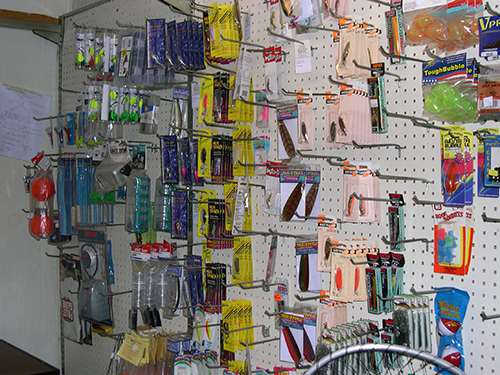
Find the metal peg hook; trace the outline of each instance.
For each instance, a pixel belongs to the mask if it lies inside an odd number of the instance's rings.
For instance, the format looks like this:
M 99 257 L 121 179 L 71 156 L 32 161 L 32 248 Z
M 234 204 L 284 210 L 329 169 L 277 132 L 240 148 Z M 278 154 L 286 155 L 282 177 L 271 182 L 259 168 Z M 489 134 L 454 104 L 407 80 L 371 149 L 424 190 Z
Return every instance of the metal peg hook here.
M 379 0 L 368 0 L 385 6 L 392 7 L 392 5 L 390 3 Z
M 487 214 L 483 212 L 481 216 L 484 222 L 489 222 L 496 223 L 500 222 L 500 219 L 496 218 L 492 218 L 487 216 Z
M 191 14 L 184 12 L 181 10 L 175 7 L 167 2 L 163 0 L 158 0 L 162 3 L 168 6 L 173 13 L 175 13 L 183 15 L 189 17 L 191 17 L 203 20 L 203 17 L 201 16 Z
M 434 201 L 430 201 L 422 200 L 418 199 L 416 195 L 413 195 L 412 199 L 416 204 L 427 205 L 444 205 L 444 202 Z
M 126 291 L 118 292 L 104 293 L 100 292 L 101 295 L 105 297 L 112 296 L 120 295 L 129 294 L 133 292 L 132 290 L 128 290 Z
M 450 288 L 446 288 L 438 290 L 435 290 L 433 286 L 432 288 L 431 286 L 432 290 L 428 290 L 418 291 L 412 286 L 410 289 L 410 292 L 414 295 L 421 295 L 438 293 L 445 292 L 454 292 L 454 289 Z
M 270 313 L 267 309 L 266 311 L 265 309 L 264 314 L 270 317 L 276 316 L 281 314 L 281 311 L 271 312 Z
M 360 144 L 353 140 L 352 143 L 355 148 L 359 148 L 361 149 L 366 148 L 370 148 L 389 147 L 395 147 L 398 151 L 398 157 L 401 157 L 401 151 L 402 149 L 406 149 L 406 146 L 402 146 L 398 144 L 394 143 L 373 144 Z
M 420 181 L 426 184 L 433 184 L 434 182 L 435 181 L 430 181 L 424 178 L 407 176 L 403 176 L 387 175 L 383 174 L 378 170 L 376 171 L 375 172 L 377 177 L 381 179 L 401 180 L 414 181 Z
M 425 243 L 426 245 L 426 251 L 430 250 L 429 249 L 429 243 L 432 243 L 433 241 L 426 238 L 417 238 L 402 240 L 390 241 L 384 236 L 382 236 L 381 239 L 386 245 L 392 245 L 404 243 L 421 242 Z
M 378 298 L 383 301 L 394 301 L 404 299 L 404 297 L 392 297 L 388 298 L 390 297 L 385 298 L 381 296 L 381 295 L 377 293 L 377 298 Z
M 285 237 L 308 240 L 308 238 L 304 236 L 300 235 L 291 234 L 287 233 L 284 233 L 272 230 L 273 229 L 269 228 L 269 233 L 274 236 Z
M 277 338 L 273 338 L 265 340 L 253 342 L 251 343 L 241 343 L 245 346 L 253 346 L 262 344 L 271 342 L 280 340 L 280 338 L 278 336 Z
M 390 58 L 396 58 L 401 59 L 418 62 L 423 63 L 428 63 L 425 60 L 412 57 L 405 56 L 399 55 L 395 55 L 397 54 L 387 52 L 381 45 L 380 47 L 380 52 L 381 52 L 383 56 Z
M 330 159 L 326 159 L 327 163 L 332 166 L 355 168 L 358 168 L 354 165 L 346 162 L 334 162 L 334 161 Z
M 208 122 L 204 119 L 203 118 L 203 122 L 206 126 L 215 127 L 231 130 L 233 130 L 233 126 L 220 124 Z
M 354 86 L 350 84 L 349 84 L 339 81 L 333 79 L 332 75 L 329 75 L 328 78 L 329 82 L 336 85 L 349 87 L 351 88 Z
M 339 32 L 339 30 L 335 29 L 328 28 L 315 26 L 309 25 L 298 24 L 294 21 L 292 19 L 291 24 L 293 25 L 299 30 L 303 30 L 303 31 L 311 29 L 315 30 L 331 32 Z
M 301 95 L 308 96 L 311 94 L 304 92 L 299 92 L 284 90 L 286 89 L 282 88 L 282 93 L 287 96 L 296 96 Z
M 248 182 L 249 183 L 244 183 L 242 184 L 247 185 L 252 187 L 256 187 L 264 189 L 267 187 L 265 185 L 252 183 Z M 226 183 L 237 184 L 239 183 L 237 181 L 229 180 L 223 177 L 223 181 Z
M 350 258 L 350 260 L 351 264 L 356 265 L 372 264 L 376 264 L 379 262 L 377 261 L 365 261 L 357 262 L 352 259 L 354 258 Z
M 393 76 L 397 78 L 396 81 L 400 82 L 401 81 L 406 81 L 406 78 L 403 78 L 399 75 L 398 74 L 382 70 L 382 69 L 377 68 L 373 68 L 361 65 L 354 59 L 352 61 L 357 68 L 372 71 L 370 72 L 375 72 L 379 74 L 383 74 Z
M 239 98 L 243 103 L 252 105 L 257 106 L 267 107 L 268 108 L 275 109 L 277 108 L 276 105 L 263 103 L 255 102 L 250 101 L 246 99 L 241 96 Z
M 500 314 L 488 315 L 483 311 L 480 314 L 481 317 L 483 322 L 486 320 L 488 320 L 500 318 Z
M 221 327 L 221 331 L 227 335 L 231 333 L 238 332 L 251 329 L 263 327 L 263 328 L 267 327 L 263 324 L 259 324 L 259 325 L 250 326 L 232 330 L 225 330 L 223 326 Z
M 290 37 L 279 34 L 274 32 L 268 27 L 267 26 L 267 31 L 270 35 L 283 39 L 297 43 L 302 44 L 304 44 L 305 43 L 301 41 Z
M 334 12 L 333 9 L 329 8 L 329 11 L 331 15 L 335 18 L 342 19 L 351 20 L 353 19 L 346 16 L 341 15 Z
M 309 220 L 309 219 L 316 220 L 321 220 L 332 221 L 332 223 L 335 219 L 324 216 L 303 216 L 295 212 L 294 215 L 295 216 L 300 219 Z
M 189 325 L 191 329 L 201 328 L 218 327 L 222 326 L 221 325 L 221 323 L 213 323 L 215 324 L 198 325 Z
M 430 50 L 429 46 L 426 46 L 424 50 L 424 51 L 427 55 L 433 59 L 441 60 L 441 61 L 446 59 L 442 57 L 434 53 Z
M 226 68 L 213 64 L 205 58 L 205 63 L 206 65 L 215 69 L 219 70 L 233 74 L 237 73 L 235 72 L 237 71 Z
M 245 45 L 253 47 L 261 48 L 265 48 L 264 46 L 257 44 L 249 42 L 230 39 L 226 38 L 221 35 L 222 36 L 220 36 L 223 41 L 226 41 L 236 43 L 241 45 Z
M 201 246 L 205 244 L 204 242 L 199 242 L 201 243 L 190 243 L 179 245 L 175 245 L 176 248 L 183 248 L 193 246 L 193 247 L 196 246 Z
M 308 297 L 304 297 L 298 294 L 294 294 L 295 298 L 300 301 L 308 301 L 320 299 L 325 298 L 329 298 L 329 295 L 327 294 L 322 294 L 314 296 Z
M 338 161 L 343 161 L 347 160 L 347 158 L 343 158 L 339 156 L 328 155 L 324 155 L 308 154 L 303 152 L 299 150 L 297 150 L 297 154 L 302 157 L 306 158 L 323 159 L 334 159 Z
M 145 29 L 145 26 L 142 26 L 130 24 L 124 24 L 116 20 L 115 22 L 117 26 L 121 27 L 122 28 L 138 28 Z
M 500 16 L 500 13 L 494 10 L 491 6 L 488 1 L 485 4 L 485 8 L 488 12 L 489 13 L 494 16 Z
M 355 192 L 354 191 L 353 196 L 357 199 L 363 201 L 363 200 L 370 201 L 392 202 L 397 202 L 400 200 L 397 198 L 384 198 L 368 197 L 360 196 Z

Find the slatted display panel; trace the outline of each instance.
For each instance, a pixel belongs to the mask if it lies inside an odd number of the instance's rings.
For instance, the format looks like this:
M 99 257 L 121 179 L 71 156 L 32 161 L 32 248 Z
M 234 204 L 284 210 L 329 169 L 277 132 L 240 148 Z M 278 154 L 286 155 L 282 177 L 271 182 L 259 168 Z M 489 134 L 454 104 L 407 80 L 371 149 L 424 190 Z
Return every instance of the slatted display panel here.
M 497 297 L 497 237 L 500 224 L 484 223 L 481 218 L 483 211 L 493 217 L 500 217 L 496 200 L 475 197 L 475 237 L 470 274 L 464 278 L 433 273 L 433 251 L 420 242 L 407 244 L 405 275 L 405 292 L 413 286 L 418 290 L 442 286 L 454 286 L 468 291 L 471 297 L 463 332 L 467 374 L 495 373 L 496 320 L 482 322 L 479 314 L 483 309 L 489 314 L 496 313 Z M 380 180 L 381 196 L 386 197 L 389 192 L 402 193 L 407 203 L 405 210 L 406 238 L 433 238 L 433 223 L 432 206 L 415 205 L 411 199 L 413 195 L 426 200 L 441 200 L 439 181 L 440 177 L 440 157 L 439 132 L 414 126 L 410 121 L 390 118 L 389 132 L 381 137 L 380 143 L 396 143 L 405 147 L 399 156 L 394 146 L 359 150 L 349 147 L 338 150 L 326 149 L 325 107 L 323 98 L 317 97 L 314 102 L 314 154 L 343 156 L 356 164 L 369 163 L 384 174 L 423 177 L 435 183 L 427 185 L 419 181 Z M 74 70 L 74 28 L 71 22 L 104 28 L 115 28 L 115 20 L 125 24 L 143 25 L 146 18 L 182 19 L 182 16 L 172 14 L 164 4 L 153 0 L 134 2 L 122 0 L 112 0 L 107 3 L 66 19 L 64 43 L 61 53 L 62 70 L 61 87 L 80 91 L 88 73 Z M 337 57 L 333 53 L 331 33 L 314 32 L 296 36 L 299 40 L 310 39 L 313 47 L 312 74 L 295 74 L 294 44 L 290 42 L 283 43 L 283 50 L 289 53 L 283 63 L 284 87 L 288 91 L 323 92 L 329 90 L 337 94 L 339 89 L 328 82 L 327 77 L 333 73 Z M 421 64 L 409 62 L 403 66 L 390 66 L 387 61 L 388 70 L 407 78 L 398 84 L 391 76 L 386 78 L 388 111 L 420 116 L 423 105 L 422 95 Z M 81 346 L 66 340 L 64 345 L 66 374 L 105 373 L 114 342 L 110 339 L 95 337 L 93 346 Z M 330 166 L 323 160 L 304 159 L 302 163 L 313 163 L 321 166 L 322 178 L 320 193 L 322 215 L 342 217 L 342 172 L 340 168 Z M 264 191 L 259 188 L 252 188 L 253 230 L 266 231 L 270 228 L 284 233 L 305 234 L 316 233 L 316 223 L 299 221 L 281 223 L 278 218 L 264 213 Z M 116 282 L 113 291 L 123 291 L 131 288 L 130 243 L 134 238 L 121 227 L 109 227 L 108 236 L 112 239 Z M 259 289 L 248 290 L 228 288 L 228 299 L 248 299 L 252 301 L 254 323 L 270 326 L 270 338 L 278 337 L 279 333 L 274 324 L 274 319 L 264 315 L 265 310 L 274 311 L 273 297 L 274 287 L 269 293 Z M 258 0 L 242 0 L 242 10 L 251 13 L 251 42 L 268 46 L 273 43 L 266 31 L 269 21 L 269 6 Z M 295 266 L 294 239 L 280 237 L 275 275 L 287 279 L 290 286 L 290 304 L 295 303 Z M 382 203 L 381 223 L 371 224 L 343 224 L 339 230 L 339 239 L 361 238 L 376 239 L 388 234 L 387 205 Z M 358 21 L 366 21 L 382 29 L 382 45 L 387 46 L 384 19 L 385 6 L 363 0 L 351 0 L 349 15 Z M 254 279 L 264 279 L 270 240 L 260 236 L 252 236 Z M 268 368 L 278 365 L 279 349 L 277 342 L 256 346 L 252 353 L 252 364 Z M 130 295 L 114 297 L 115 332 L 126 332 Z M 368 314 L 365 303 L 355 303 L 348 306 L 349 319 L 368 318 L 381 320 L 386 315 L 376 316 Z M 254 56 L 253 76 L 254 88 L 264 88 L 264 72 L 262 55 L 258 53 Z M 272 160 L 277 158 L 277 128 L 275 120 L 269 129 L 253 129 L 253 135 L 269 135 L 272 140 Z M 149 153 L 147 170 L 152 182 L 160 175 L 160 155 Z M 126 125 L 125 136 L 132 140 L 157 141 L 154 136 L 139 135 L 136 127 Z M 188 325 L 185 319 L 179 318 L 172 321 L 162 321 L 166 330 L 185 331 Z M 232 263 L 232 250 L 213 250 L 213 261 Z M 163 101 L 159 134 L 166 134 L 170 105 Z M 74 93 L 62 93 L 62 112 L 73 110 L 75 105 Z M 421 47 L 411 47 L 406 51 L 411 56 L 427 59 Z M 117 207 L 115 222 L 123 222 L 123 208 Z M 265 184 L 264 177 L 255 176 L 251 182 Z M 323 279 L 324 289 L 329 288 L 329 276 L 325 274 Z M 172 90 L 163 90 L 160 95 L 171 98 Z M 468 51 L 468 56 L 477 56 L 477 48 Z M 255 340 L 263 339 L 261 332 L 256 330 Z M 335 23 L 327 21 L 324 26 L 337 28 Z M 201 247 L 194 247 L 193 254 L 201 254 Z M 169 239 L 166 235 L 158 233 L 158 240 Z M 469 124 L 468 129 L 475 130 L 478 124 Z M 219 199 L 223 197 L 221 188 L 217 186 Z M 499 0 L 490 3 L 498 9 Z M 194 127 L 203 128 L 197 122 L 195 116 Z M 382 252 L 388 250 L 381 242 Z

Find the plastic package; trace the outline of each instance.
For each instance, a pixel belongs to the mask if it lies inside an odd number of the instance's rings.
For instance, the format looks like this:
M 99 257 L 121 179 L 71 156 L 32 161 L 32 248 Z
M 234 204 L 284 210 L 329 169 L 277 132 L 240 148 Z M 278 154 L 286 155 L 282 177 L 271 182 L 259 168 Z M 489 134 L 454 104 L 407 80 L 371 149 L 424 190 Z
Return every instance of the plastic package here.
M 148 94 L 143 96 L 143 100 L 142 105 L 140 111 L 141 111 L 139 132 L 145 134 L 156 134 L 158 127 L 158 120 L 160 105 L 160 97 L 156 95 L 152 94 Z
M 452 122 L 473 122 L 476 117 L 476 91 L 475 84 L 468 79 L 467 72 L 468 68 L 474 69 L 475 65 L 470 66 L 465 53 L 447 57 L 442 60 L 434 60 L 427 63 L 423 63 L 423 80 L 424 114 L 428 116 L 432 120 Z
M 158 231 L 171 232 L 171 196 L 173 189 L 171 185 L 163 184 L 161 176 L 157 178 L 155 185 L 155 199 L 154 204 L 153 225 L 153 229 Z
M 149 221 L 150 189 L 150 180 L 146 175 L 144 170 L 134 170 L 129 177 L 127 184 L 127 193 L 125 209 L 125 229 L 130 232 L 142 233 L 148 231 Z
M 479 28 L 478 21 L 474 9 L 471 11 L 453 11 L 445 6 L 443 7 L 427 8 L 404 13 L 404 19 L 407 44 L 414 45 L 426 45 L 430 48 L 436 47 L 447 52 L 453 52 L 459 50 L 468 48 L 478 43 L 479 39 Z
M 132 286 L 131 305 L 132 309 L 143 310 L 149 306 L 150 302 L 150 293 L 148 296 L 148 290 L 150 290 L 150 249 L 139 244 L 133 244 L 131 249 L 132 275 Z
M 462 335 L 462 327 L 467 309 L 469 300 L 469 294 L 465 291 L 455 288 L 434 288 L 437 293 L 435 299 L 435 312 L 438 343 L 438 356 L 449 362 L 464 371 L 465 367 L 463 342 Z M 441 368 L 436 367 L 435 370 L 442 374 L 449 375 L 451 373 Z M 440 289 L 452 289 L 450 290 L 442 290 Z
M 54 231 L 54 224 L 53 203 L 55 192 L 55 187 L 52 175 L 52 169 L 50 168 L 47 170 L 37 170 L 30 183 L 29 193 L 30 199 L 30 207 L 29 230 L 30 233 L 36 240 L 48 238 Z

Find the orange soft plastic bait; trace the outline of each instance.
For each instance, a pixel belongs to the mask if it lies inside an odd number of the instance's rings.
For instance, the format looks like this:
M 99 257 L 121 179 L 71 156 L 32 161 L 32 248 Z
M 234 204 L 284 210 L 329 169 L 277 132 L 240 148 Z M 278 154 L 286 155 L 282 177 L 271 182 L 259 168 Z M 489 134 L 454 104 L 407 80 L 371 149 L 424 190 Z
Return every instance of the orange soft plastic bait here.
M 429 14 L 425 13 L 422 13 L 418 15 L 413 19 L 413 23 L 417 28 L 424 29 L 434 22 L 434 18 Z
M 414 43 L 421 41 L 425 36 L 423 30 L 417 27 L 413 27 L 408 30 L 406 35 L 409 40 Z

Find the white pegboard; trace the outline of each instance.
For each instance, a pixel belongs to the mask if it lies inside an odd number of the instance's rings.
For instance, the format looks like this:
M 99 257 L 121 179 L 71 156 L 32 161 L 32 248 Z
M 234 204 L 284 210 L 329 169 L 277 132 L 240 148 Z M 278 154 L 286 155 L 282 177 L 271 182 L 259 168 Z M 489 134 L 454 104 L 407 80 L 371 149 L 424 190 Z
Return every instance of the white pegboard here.
M 468 291 L 471 299 L 464 327 L 464 345 L 466 357 L 466 372 L 472 374 L 495 373 L 496 320 L 482 322 L 478 314 L 484 309 L 488 314 L 497 313 L 497 243 L 500 224 L 484 223 L 480 216 L 483 211 L 493 217 L 500 217 L 495 200 L 475 197 L 475 238 L 470 273 L 464 277 L 433 274 L 433 252 L 426 252 L 424 243 L 407 244 L 405 275 L 405 288 L 428 289 L 439 286 L 454 286 Z M 402 193 L 407 203 L 405 217 L 407 238 L 433 238 L 432 206 L 414 205 L 410 198 L 415 194 L 421 199 L 440 200 L 440 149 L 438 132 L 416 127 L 409 121 L 390 118 L 389 132 L 380 139 L 380 143 L 396 143 L 406 147 L 399 157 L 396 149 L 387 147 L 360 150 L 349 147 L 338 150 L 327 149 L 323 135 L 326 131 L 324 124 L 325 106 L 322 98 L 315 98 L 315 154 L 343 156 L 356 163 L 369 162 L 386 174 L 424 177 L 435 182 L 429 186 L 417 181 L 380 180 L 381 197 L 390 192 Z M 154 0 L 131 2 L 124 0 L 112 0 L 107 3 L 66 19 L 64 43 L 61 53 L 61 87 L 81 91 L 87 72 L 74 70 L 74 28 L 71 22 L 104 28 L 115 28 L 115 21 L 128 24 L 143 25 L 146 18 L 182 19 L 179 15 L 172 14 L 164 4 Z M 337 57 L 333 55 L 333 44 L 328 33 L 314 32 L 296 36 L 300 40 L 308 38 L 314 48 L 312 73 L 297 75 L 294 68 L 294 47 L 292 43 L 284 43 L 283 50 L 290 53 L 283 64 L 285 90 L 294 91 L 302 89 L 307 92 L 338 91 L 326 79 L 334 71 Z M 391 76 L 386 79 L 388 111 L 420 116 L 423 108 L 420 63 L 407 62 L 405 66 L 387 66 L 388 70 L 404 76 L 407 80 L 397 84 Z M 65 340 L 65 366 L 67 374 L 104 374 L 114 344 L 113 340 L 94 336 L 94 346 L 81 346 Z M 305 163 L 320 164 L 322 173 L 321 196 L 322 215 L 342 217 L 342 170 L 328 165 L 325 161 L 306 159 Z M 112 290 L 119 291 L 131 289 L 131 268 L 129 256 L 129 244 L 134 238 L 121 227 L 109 227 L 108 236 L 112 239 L 116 282 Z M 271 228 L 287 233 L 315 233 L 316 227 L 314 223 L 295 222 L 281 223 L 277 217 L 266 215 L 263 210 L 264 192 L 255 187 L 252 191 L 254 231 L 264 231 Z M 279 333 L 274 326 L 274 319 L 263 314 L 265 310 L 273 311 L 273 291 L 266 293 L 260 289 L 248 290 L 229 288 L 227 299 L 239 298 L 252 300 L 254 322 L 271 326 L 270 337 L 277 337 Z M 242 9 L 251 13 L 252 27 L 251 42 L 270 46 L 271 41 L 266 31 L 269 15 L 267 5 L 258 0 L 242 0 Z M 294 303 L 295 268 L 294 239 L 280 237 L 275 275 L 289 279 L 291 302 Z M 351 16 L 360 21 L 364 20 L 382 29 L 382 45 L 386 45 L 384 12 L 386 7 L 364 0 L 351 0 Z M 388 234 L 387 215 L 382 215 L 381 222 L 373 224 L 343 224 L 338 237 L 375 239 Z M 270 241 L 258 236 L 252 236 L 254 279 L 263 279 Z M 278 361 L 278 345 L 271 343 L 254 347 L 251 363 L 267 368 L 285 364 Z M 126 332 L 130 295 L 114 297 L 115 332 Z M 348 305 L 349 319 L 368 318 L 381 319 L 387 316 L 375 316 L 367 314 L 365 302 Z M 262 88 L 264 84 L 263 58 L 255 53 L 253 70 L 254 88 Z M 254 129 L 253 135 L 269 135 L 273 141 L 271 158 L 277 157 L 277 132 L 275 121 L 269 129 Z M 148 174 L 153 181 L 158 177 L 160 168 L 159 154 L 148 154 Z M 186 331 L 186 319 L 179 318 L 173 321 L 162 321 L 167 330 Z M 133 126 L 126 126 L 125 135 L 128 139 L 155 141 L 155 137 L 140 135 Z M 62 93 L 62 112 L 73 110 L 75 105 L 74 94 Z M 213 260 L 232 263 L 232 250 L 213 251 Z M 159 134 L 165 134 L 170 107 L 166 104 L 162 109 Z M 421 47 L 410 47 L 407 51 L 410 56 L 426 59 Z M 123 222 L 123 208 L 117 208 L 115 222 Z M 263 185 L 264 177 L 254 177 L 252 181 Z M 477 57 L 477 48 L 471 48 L 467 53 Z M 160 95 L 171 98 L 171 90 L 166 90 Z M 158 239 L 168 238 L 167 234 L 158 233 Z M 337 27 L 334 23 L 327 21 L 325 27 Z M 201 254 L 201 248 L 194 247 L 194 254 Z M 263 336 L 256 330 L 255 337 L 259 341 Z M 500 1 L 496 0 L 491 3 L 497 9 Z M 324 287 L 329 285 L 325 274 Z M 468 125 L 473 131 L 478 125 Z M 382 204 L 382 211 L 388 208 Z

